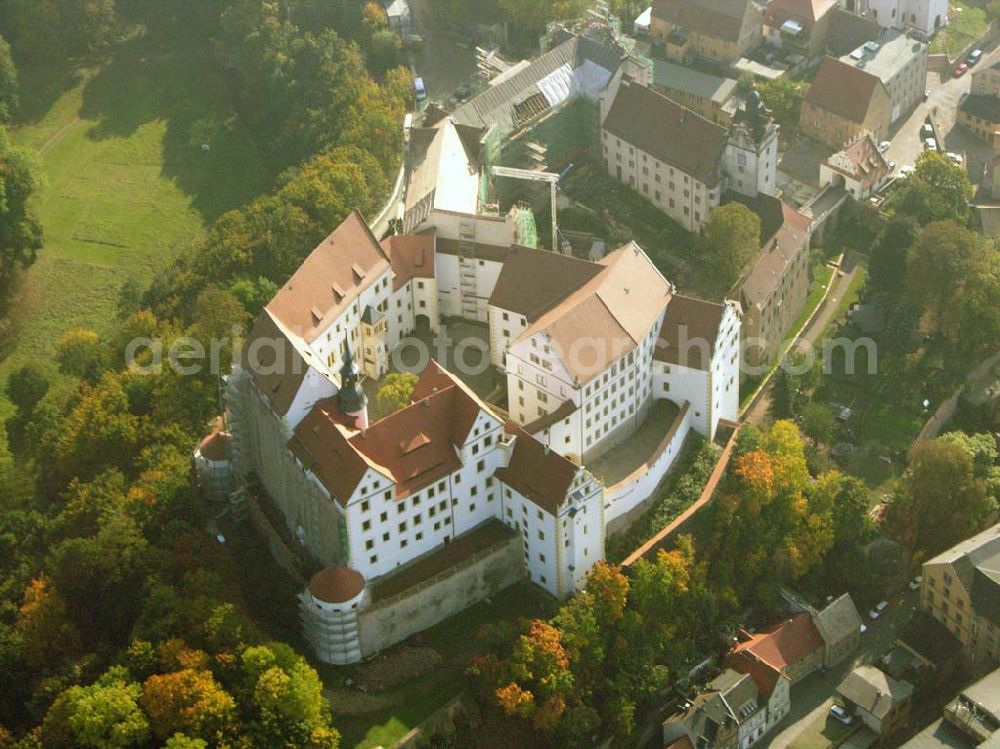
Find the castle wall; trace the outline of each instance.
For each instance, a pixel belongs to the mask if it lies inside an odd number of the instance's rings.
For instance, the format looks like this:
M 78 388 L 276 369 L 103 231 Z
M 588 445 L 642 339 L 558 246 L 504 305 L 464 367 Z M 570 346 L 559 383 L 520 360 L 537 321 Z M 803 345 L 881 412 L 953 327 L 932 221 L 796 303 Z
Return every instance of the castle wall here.
M 519 535 L 515 535 L 458 564 L 445 572 L 390 599 L 374 602 L 371 606 L 360 611 L 358 625 L 362 655 L 366 656 L 376 653 L 452 616 L 524 578 L 525 574 L 521 550 L 522 541 Z

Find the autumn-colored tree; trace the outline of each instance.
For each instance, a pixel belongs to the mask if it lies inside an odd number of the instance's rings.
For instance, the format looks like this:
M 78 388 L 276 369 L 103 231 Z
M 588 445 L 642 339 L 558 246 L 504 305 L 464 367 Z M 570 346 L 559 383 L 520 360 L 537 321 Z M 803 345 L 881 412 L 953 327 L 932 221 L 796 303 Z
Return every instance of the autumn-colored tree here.
M 237 715 L 235 700 L 216 681 L 209 670 L 188 668 L 170 673 L 150 676 L 143 685 L 139 703 L 148 715 L 153 733 L 159 740 L 165 740 L 178 732 L 216 744 L 224 741 L 231 736 Z
M 95 382 L 103 368 L 102 362 L 103 352 L 98 334 L 91 330 L 83 328 L 77 328 L 64 333 L 57 344 L 56 358 L 61 372 L 74 376 L 89 382 Z
M 993 506 L 987 495 L 985 481 L 976 477 L 973 457 L 962 447 L 949 440 L 935 439 L 921 442 L 914 446 L 902 484 L 902 492 L 890 506 L 889 527 L 894 529 L 911 550 L 915 560 L 921 561 L 972 535 L 981 529 Z
M 38 670 L 47 671 L 57 666 L 61 660 L 78 654 L 81 649 L 80 635 L 70 616 L 65 602 L 46 577 L 40 576 L 32 581 L 24 593 L 23 602 L 18 612 L 17 629 L 21 635 L 24 658 L 29 665 Z

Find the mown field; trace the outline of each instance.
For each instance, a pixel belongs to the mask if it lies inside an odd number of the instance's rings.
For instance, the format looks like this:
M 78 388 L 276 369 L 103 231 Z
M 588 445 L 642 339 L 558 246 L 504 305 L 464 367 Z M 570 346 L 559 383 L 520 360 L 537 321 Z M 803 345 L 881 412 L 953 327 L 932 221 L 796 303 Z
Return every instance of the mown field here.
M 46 182 L 36 201 L 45 231 L 45 245 L 23 283 L 12 317 L 16 327 L 0 362 L 0 380 L 28 357 L 50 358 L 61 333 L 78 325 L 104 330 L 113 319 L 120 287 L 132 277 L 145 286 L 220 213 L 238 206 L 268 188 L 272 175 L 249 136 L 237 123 L 229 87 L 205 40 L 166 53 L 158 42 L 159 34 L 136 28 L 133 37 L 117 46 L 107 59 L 71 71 L 22 67 L 23 108 L 12 135 L 16 143 L 36 148 Z

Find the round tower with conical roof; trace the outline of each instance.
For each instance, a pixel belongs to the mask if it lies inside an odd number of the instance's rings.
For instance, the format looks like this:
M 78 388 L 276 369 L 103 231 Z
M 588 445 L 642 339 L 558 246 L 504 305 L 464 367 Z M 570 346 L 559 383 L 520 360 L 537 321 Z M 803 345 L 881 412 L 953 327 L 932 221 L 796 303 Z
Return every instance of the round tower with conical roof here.
M 340 375 L 341 385 L 337 395 L 340 410 L 345 414 L 354 418 L 356 427 L 360 429 L 368 429 L 367 398 L 359 382 L 359 369 L 353 357 L 349 344 L 346 343 Z

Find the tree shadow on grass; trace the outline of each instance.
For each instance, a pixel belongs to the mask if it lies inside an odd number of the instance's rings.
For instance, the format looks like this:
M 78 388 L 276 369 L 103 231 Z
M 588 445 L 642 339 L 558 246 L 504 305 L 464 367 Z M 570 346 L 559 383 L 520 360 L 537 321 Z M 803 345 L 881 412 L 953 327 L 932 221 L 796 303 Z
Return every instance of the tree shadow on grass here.
M 231 85 L 213 56 L 209 40 L 193 32 L 187 35 L 173 20 L 157 16 L 158 22 L 119 45 L 108 62 L 84 88 L 81 117 L 93 122 L 87 136 L 96 140 L 128 139 L 110 153 L 109 158 L 144 167 L 161 166 L 163 176 L 174 181 L 181 190 L 192 197 L 193 206 L 209 223 L 227 210 L 238 207 L 265 191 L 282 165 L 270 164 L 237 117 Z M 162 123 L 166 126 L 163 138 L 141 138 L 140 129 Z
M 82 74 L 76 66 L 68 63 L 25 63 L 18 67 L 20 101 L 14 122 L 15 126 L 31 125 L 38 122 L 48 113 L 63 94 L 79 84 Z

